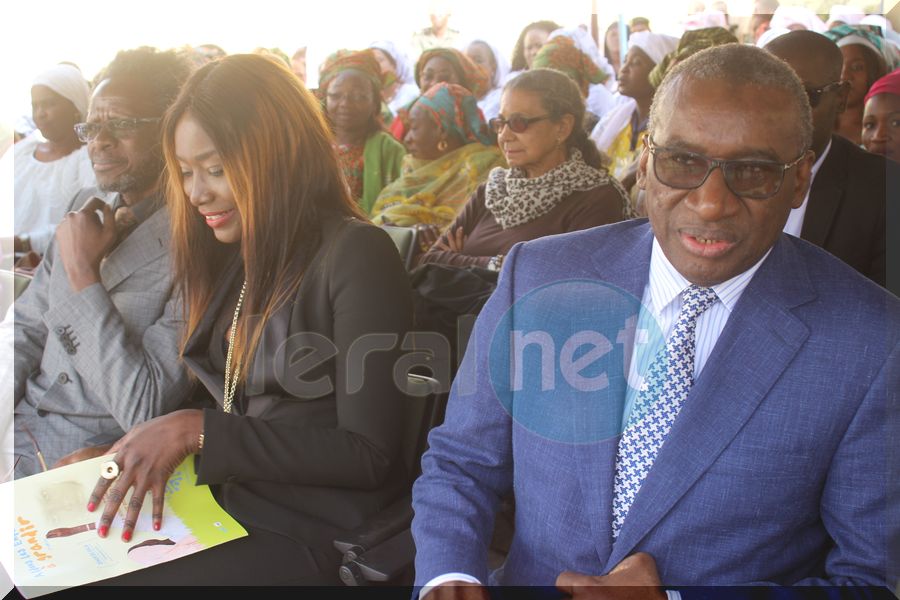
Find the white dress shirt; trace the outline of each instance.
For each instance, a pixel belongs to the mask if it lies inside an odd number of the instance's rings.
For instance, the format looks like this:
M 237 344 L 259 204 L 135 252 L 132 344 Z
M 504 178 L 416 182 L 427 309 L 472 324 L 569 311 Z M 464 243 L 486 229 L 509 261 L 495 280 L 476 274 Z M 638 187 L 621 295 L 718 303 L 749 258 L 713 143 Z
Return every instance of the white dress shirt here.
M 827 156 L 830 150 L 832 142 L 829 138 L 828 144 L 820 157 L 817 158 L 812 168 L 810 180 L 810 185 L 803 202 L 801 206 L 791 210 L 787 221 L 783 231 L 796 237 L 800 237 L 807 207 L 809 196 L 816 174 Z
M 671 333 L 681 308 L 681 293 L 691 284 L 668 260 L 655 237 L 652 248 L 648 282 L 643 292 L 640 311 L 630 363 L 627 367 L 629 374 L 629 387 L 623 419 L 625 423 L 641 386 L 640 373 L 646 373 L 652 361 Z M 698 319 L 695 335 L 695 350 L 694 377 L 697 378 L 705 365 L 730 315 L 753 276 L 771 251 L 770 249 L 759 261 L 746 271 L 722 283 L 712 286 L 718 298 Z M 435 587 L 443 583 L 454 581 L 481 583 L 476 577 L 462 573 L 447 573 L 438 576 L 427 582 L 422 588 L 419 595 L 420 600 Z M 668 600 L 680 600 L 681 596 L 677 591 L 666 590 Z M 654 336 L 651 331 L 657 331 L 663 334 Z

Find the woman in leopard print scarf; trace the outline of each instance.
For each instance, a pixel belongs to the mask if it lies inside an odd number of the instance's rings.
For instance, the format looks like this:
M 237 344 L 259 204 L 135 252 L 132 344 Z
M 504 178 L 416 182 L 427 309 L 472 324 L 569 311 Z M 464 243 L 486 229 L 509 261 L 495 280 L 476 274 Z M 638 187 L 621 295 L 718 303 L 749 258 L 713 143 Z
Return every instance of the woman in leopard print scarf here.
M 509 81 L 502 94 L 500 116 L 489 121 L 510 168 L 495 168 L 448 229 L 420 259 L 420 264 L 433 262 L 462 266 L 476 266 L 498 269 L 506 252 L 516 243 L 550 235 L 579 230 L 623 220 L 628 198 L 621 186 L 605 169 L 603 157 L 581 127 L 585 112 L 585 105 L 577 85 L 563 73 L 549 69 L 532 69 Z

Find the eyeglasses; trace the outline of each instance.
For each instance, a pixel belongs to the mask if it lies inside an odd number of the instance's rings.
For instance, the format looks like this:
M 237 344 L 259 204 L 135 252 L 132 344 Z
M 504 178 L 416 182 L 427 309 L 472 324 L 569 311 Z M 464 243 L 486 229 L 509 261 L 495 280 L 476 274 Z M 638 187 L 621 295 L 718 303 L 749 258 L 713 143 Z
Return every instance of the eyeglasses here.
M 712 171 L 717 167 L 721 168 L 726 185 L 731 192 L 742 198 L 757 200 L 767 199 L 778 193 L 783 182 L 785 171 L 795 166 L 806 156 L 805 152 L 792 162 L 786 163 L 762 160 L 716 160 L 696 153 L 656 146 L 648 135 L 644 140 L 653 158 L 653 168 L 655 176 L 662 184 L 672 188 L 686 190 L 695 189 L 703 185 Z
M 122 139 L 127 137 L 133 133 L 140 127 L 144 125 L 159 122 L 162 117 L 155 117 L 153 118 L 134 118 L 112 119 L 101 122 L 88 122 L 75 124 L 74 128 L 76 135 L 81 142 L 87 143 L 93 141 L 104 127 L 114 139 Z
M 546 115 L 529 118 L 517 115 L 513 115 L 509 120 L 502 117 L 491 118 L 488 123 L 491 128 L 496 134 L 500 134 L 504 127 L 507 126 L 515 133 L 522 133 L 526 131 L 531 124 L 542 120 L 549 119 L 551 115 Z
M 804 85 L 805 90 L 808 97 L 809 103 L 812 108 L 817 107 L 821 100 L 823 95 L 843 85 L 841 81 L 836 81 L 817 88 L 814 88 Z

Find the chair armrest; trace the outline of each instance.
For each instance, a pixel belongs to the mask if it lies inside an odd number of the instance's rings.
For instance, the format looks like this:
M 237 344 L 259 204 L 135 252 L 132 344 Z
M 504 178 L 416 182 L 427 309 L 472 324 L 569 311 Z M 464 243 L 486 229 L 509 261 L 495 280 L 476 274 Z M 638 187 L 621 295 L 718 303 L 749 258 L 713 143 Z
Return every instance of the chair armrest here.
M 357 558 L 410 526 L 413 515 L 410 495 L 406 494 L 371 518 L 359 527 L 346 533 L 333 541 L 334 547 L 344 555 L 344 563 L 349 562 Z
M 339 573 L 340 577 L 345 584 L 349 586 L 367 585 L 368 583 L 389 582 L 397 581 L 400 576 L 413 564 L 415 556 L 415 546 L 410 529 L 405 529 L 378 546 L 364 553 L 341 567 Z

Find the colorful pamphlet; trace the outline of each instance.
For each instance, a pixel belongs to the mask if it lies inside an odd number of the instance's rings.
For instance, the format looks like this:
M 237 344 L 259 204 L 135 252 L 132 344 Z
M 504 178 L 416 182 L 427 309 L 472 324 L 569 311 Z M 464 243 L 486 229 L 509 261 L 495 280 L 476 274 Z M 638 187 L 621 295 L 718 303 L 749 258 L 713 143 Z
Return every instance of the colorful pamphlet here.
M 163 519 L 160 531 L 153 531 L 151 520 L 152 497 L 148 492 L 130 542 L 123 542 L 121 535 L 128 499 L 123 502 L 106 538 L 100 538 L 96 529 L 104 504 L 92 513 L 87 511 L 88 498 L 98 481 L 102 465 L 110 460 L 111 456 L 102 456 L 0 485 L 1 518 L 11 525 L 9 543 L 0 545 L 0 561 L 23 597 L 30 598 L 67 588 L 110 578 L 198 552 L 247 535 L 246 531 L 216 503 L 208 486 L 196 484 L 194 457 L 190 456 L 177 467 L 166 485 Z

